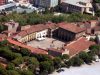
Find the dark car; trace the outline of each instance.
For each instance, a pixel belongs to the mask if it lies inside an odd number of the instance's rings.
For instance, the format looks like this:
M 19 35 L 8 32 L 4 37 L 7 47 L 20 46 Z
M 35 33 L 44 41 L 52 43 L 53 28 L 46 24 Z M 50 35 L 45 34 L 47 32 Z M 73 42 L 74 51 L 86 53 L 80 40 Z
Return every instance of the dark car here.
M 57 69 L 59 70 L 55 71 L 59 73 L 64 71 L 64 69 Z

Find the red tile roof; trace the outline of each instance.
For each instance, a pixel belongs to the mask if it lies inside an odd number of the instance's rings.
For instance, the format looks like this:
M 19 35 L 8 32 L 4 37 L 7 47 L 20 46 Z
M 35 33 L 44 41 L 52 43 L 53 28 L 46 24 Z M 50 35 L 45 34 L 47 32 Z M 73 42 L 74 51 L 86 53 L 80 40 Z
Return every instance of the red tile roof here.
M 73 24 L 69 23 L 61 22 L 63 23 L 58 23 L 58 25 L 59 27 L 72 32 L 74 33 L 78 33 L 86 30 L 83 28 L 81 28 Z
M 95 27 L 94 28 L 95 31 L 100 31 L 100 26 L 97 26 Z
M 92 45 L 96 43 L 93 43 L 95 42 L 89 41 L 84 37 L 82 37 L 77 40 L 73 42 L 72 42 L 64 47 L 65 49 L 69 50 L 69 55 L 71 56 L 77 54 L 82 51 L 86 50 L 87 49 Z
M 48 26 L 48 28 L 52 29 L 57 27 L 58 26 L 54 23 L 46 23 L 46 26 Z
M 40 24 L 34 25 L 29 28 L 18 33 L 18 35 L 23 37 L 34 32 L 42 31 L 42 30 L 50 28 L 54 28 L 56 26 L 55 23 L 48 23 L 44 24 Z
M 34 25 L 29 28 L 26 30 L 22 31 L 19 33 L 17 34 L 22 37 L 23 37 L 34 32 L 36 32 L 44 30 L 50 28 L 48 27 L 52 27 L 50 25 L 40 24 L 36 25 Z
M 25 48 L 29 49 L 32 53 L 37 54 L 48 54 L 47 51 L 44 50 L 39 48 L 35 48 L 31 47 L 19 42 L 14 40 L 10 38 L 6 39 L 12 44 Z
M 0 41 L 2 41 L 7 38 L 7 35 L 3 34 L 0 34 Z

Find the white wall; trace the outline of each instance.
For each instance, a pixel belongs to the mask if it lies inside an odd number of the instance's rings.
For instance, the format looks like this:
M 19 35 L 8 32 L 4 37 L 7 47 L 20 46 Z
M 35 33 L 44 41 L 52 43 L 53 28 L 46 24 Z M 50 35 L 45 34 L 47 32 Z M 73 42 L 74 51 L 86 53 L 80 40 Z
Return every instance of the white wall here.
M 46 37 L 48 30 L 47 29 L 39 32 L 36 32 L 36 40 L 44 40 Z

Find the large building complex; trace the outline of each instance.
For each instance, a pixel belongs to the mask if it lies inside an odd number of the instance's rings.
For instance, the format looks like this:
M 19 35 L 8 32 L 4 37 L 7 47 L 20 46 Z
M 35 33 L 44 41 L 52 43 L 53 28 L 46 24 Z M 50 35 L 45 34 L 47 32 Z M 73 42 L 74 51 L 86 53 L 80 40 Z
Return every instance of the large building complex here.
M 73 56 L 77 54 L 82 51 L 88 51 L 89 47 L 94 44 L 96 44 L 92 41 L 90 41 L 88 40 L 92 37 L 95 37 L 96 34 L 97 36 L 100 32 L 100 28 L 98 21 L 94 20 L 84 22 L 72 23 L 68 23 L 64 22 L 60 23 L 56 23 L 48 22 L 44 24 L 31 25 L 27 25 L 23 27 L 23 26 L 20 28 L 18 23 L 17 23 L 12 20 L 9 22 L 3 24 L 8 27 L 8 30 L 2 32 L 0 39 L 1 38 L 0 40 L 3 40 L 7 38 L 8 41 L 13 44 L 17 45 L 21 47 L 28 48 L 32 53 L 41 54 L 48 54 L 54 56 L 56 56 L 66 54 L 70 54 L 68 55 Z M 58 42 L 61 46 L 57 46 Z M 39 45 L 43 44 L 42 47 Z M 9 35 L 5 35 L 8 33 Z M 6 37 L 8 36 L 8 38 Z

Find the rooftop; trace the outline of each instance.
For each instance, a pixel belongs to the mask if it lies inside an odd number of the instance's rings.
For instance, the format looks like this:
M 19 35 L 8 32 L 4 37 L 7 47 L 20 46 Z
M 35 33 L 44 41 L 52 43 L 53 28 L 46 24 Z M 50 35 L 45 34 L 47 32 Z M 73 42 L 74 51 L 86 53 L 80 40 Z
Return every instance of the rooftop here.
M 95 31 L 100 31 L 100 26 L 97 26 L 95 27 L 94 28 Z
M 59 27 L 72 32 L 74 33 L 78 33 L 86 30 L 84 29 L 86 28 L 81 28 L 73 24 L 69 23 L 68 23 L 63 22 L 58 24 L 59 26 Z
M 34 32 L 38 32 L 44 30 L 44 29 L 53 28 L 55 24 L 56 23 L 52 23 L 48 24 L 40 24 L 34 25 L 29 28 L 18 33 L 19 36 L 23 37 Z
M 47 51 L 44 50 L 39 48 L 34 48 L 30 46 L 28 46 L 24 44 L 14 40 L 11 38 L 6 39 L 12 44 L 25 48 L 29 49 L 32 53 L 37 54 L 48 54 Z
M 86 3 L 90 3 L 92 1 L 90 0 L 65 0 L 62 2 L 66 3 L 77 6 L 82 7 L 86 7 Z
M 87 49 L 92 45 L 96 43 L 93 43 L 95 42 L 89 41 L 84 37 L 79 38 L 78 40 L 74 41 L 69 44 L 67 44 L 64 48 L 68 50 L 69 50 L 69 55 L 71 56 L 76 54 Z

